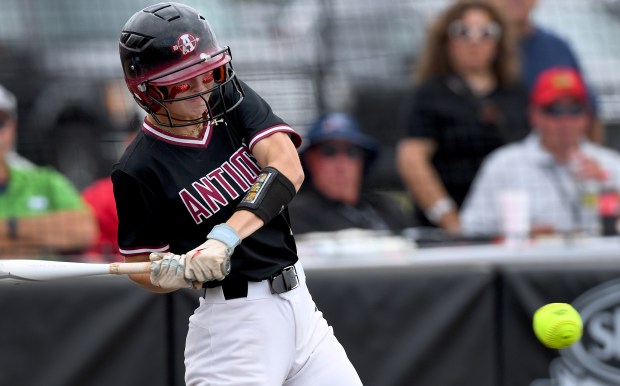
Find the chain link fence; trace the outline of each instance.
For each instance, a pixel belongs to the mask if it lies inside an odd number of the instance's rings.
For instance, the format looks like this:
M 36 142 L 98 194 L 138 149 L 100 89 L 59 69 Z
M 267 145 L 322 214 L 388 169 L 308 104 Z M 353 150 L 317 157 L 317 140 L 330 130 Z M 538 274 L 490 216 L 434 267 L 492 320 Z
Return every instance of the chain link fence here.
M 385 2 L 360 0 L 178 0 L 196 8 L 211 22 L 221 44 L 230 46 L 238 74 L 270 102 L 276 112 L 302 133 L 319 113 L 331 110 L 349 111 L 359 119 L 363 130 L 379 139 L 383 153 L 368 180 L 373 186 L 384 189 L 400 189 L 393 159 L 395 143 L 403 132 L 401 101 L 410 88 L 411 72 L 417 62 L 427 25 L 449 0 L 392 0 Z M 124 137 L 135 113 L 134 105 L 124 86 L 118 56 L 118 37 L 123 24 L 135 12 L 153 2 L 144 0 L 2 0 L 0 19 L 0 82 L 16 94 L 20 101 L 19 152 L 37 163 L 54 165 L 80 187 L 107 173 L 122 151 Z M 535 15 L 538 21 L 567 39 L 579 56 L 587 78 L 599 97 L 601 116 L 606 124 L 608 145 L 620 149 L 620 11 L 619 0 L 539 0 Z

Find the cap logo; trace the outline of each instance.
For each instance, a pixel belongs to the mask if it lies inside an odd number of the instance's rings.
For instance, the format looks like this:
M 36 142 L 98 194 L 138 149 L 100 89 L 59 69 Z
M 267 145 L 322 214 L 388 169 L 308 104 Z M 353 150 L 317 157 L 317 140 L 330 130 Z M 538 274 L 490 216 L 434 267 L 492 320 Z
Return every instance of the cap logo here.
M 325 132 L 344 132 L 349 131 L 348 121 L 342 117 L 338 116 L 333 116 L 323 121 L 323 128 Z
M 555 89 L 560 90 L 564 90 L 569 89 L 574 86 L 574 80 L 569 74 L 563 73 L 557 73 L 559 74 L 555 74 L 555 75 L 551 81 L 551 83 Z
M 174 52 L 181 51 L 182 55 L 186 55 L 192 52 L 196 49 L 198 41 L 201 39 L 193 35 L 188 33 L 186 33 L 178 37 L 176 44 L 172 48 Z

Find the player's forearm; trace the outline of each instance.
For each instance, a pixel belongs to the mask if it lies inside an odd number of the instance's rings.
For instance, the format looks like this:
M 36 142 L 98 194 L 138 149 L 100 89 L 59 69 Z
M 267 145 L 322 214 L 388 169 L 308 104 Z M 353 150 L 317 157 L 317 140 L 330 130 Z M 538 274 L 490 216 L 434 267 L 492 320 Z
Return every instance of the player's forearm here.
M 0 221 L 0 247 L 11 248 L 47 249 L 65 251 L 80 250 L 89 247 L 94 241 L 97 235 L 96 223 L 91 214 L 86 210 L 70 210 L 49 213 L 37 216 L 17 218 L 11 231 L 9 221 Z
M 263 221 L 256 215 L 248 211 L 241 210 L 234 213 L 229 219 L 226 223 L 234 229 L 237 233 L 240 239 L 242 240 L 255 232 L 259 229 L 264 225 Z
M 266 223 L 255 213 L 248 210 L 238 210 L 225 222 L 234 229 L 241 240 L 249 236 L 262 227 Z M 296 191 L 298 191 L 303 181 L 303 172 L 300 168 L 296 170 L 288 168 L 289 174 L 287 175 L 281 172 L 275 165 L 268 165 L 275 168 L 281 173 L 285 175 L 293 185 Z M 278 208 L 289 203 L 282 202 L 278 204 Z M 289 176 L 294 175 L 295 182 L 291 181 Z M 274 193 L 276 192 L 262 192 L 265 194 Z M 275 211 L 272 215 L 276 215 Z

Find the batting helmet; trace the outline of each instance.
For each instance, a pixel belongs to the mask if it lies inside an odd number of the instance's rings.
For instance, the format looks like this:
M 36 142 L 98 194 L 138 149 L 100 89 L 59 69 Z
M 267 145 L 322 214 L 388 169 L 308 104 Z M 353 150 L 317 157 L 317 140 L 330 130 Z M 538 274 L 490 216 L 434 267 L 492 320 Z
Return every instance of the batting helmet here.
M 243 92 L 231 63 L 231 53 L 228 47 L 220 47 L 214 33 L 207 20 L 194 9 L 186 5 L 175 3 L 160 3 L 146 8 L 134 14 L 126 23 L 122 31 L 119 44 L 120 57 L 126 83 L 136 102 L 161 125 L 170 127 L 187 126 L 218 118 L 235 108 L 243 100 Z M 192 120 L 174 121 L 165 103 L 188 99 L 198 97 L 203 98 L 207 109 L 201 118 Z M 176 91 L 169 92 L 165 86 L 174 85 L 206 73 L 212 73 L 215 86 L 206 91 L 175 99 Z

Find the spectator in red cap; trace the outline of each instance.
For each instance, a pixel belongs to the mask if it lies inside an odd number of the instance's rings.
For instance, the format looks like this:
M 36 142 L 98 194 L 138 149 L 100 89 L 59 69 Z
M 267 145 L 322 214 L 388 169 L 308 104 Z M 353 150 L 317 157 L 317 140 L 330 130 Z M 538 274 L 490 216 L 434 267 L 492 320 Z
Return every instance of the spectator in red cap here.
M 583 74 L 583 70 L 577 55 L 569 41 L 545 27 L 538 25 L 533 16 L 539 1 L 535 0 L 492 0 L 494 4 L 505 13 L 517 36 L 522 79 L 530 91 L 533 86 L 534 82 L 538 75 L 546 69 L 559 66 L 571 67 Z M 591 86 L 587 91 L 593 114 L 587 133 L 589 139 L 598 143 L 604 143 L 605 135 L 605 129 L 604 124 L 596 112 L 601 109 L 598 105 L 598 98 Z M 571 28 L 570 23 L 566 23 L 567 28 Z
M 377 145 L 375 140 L 361 132 L 356 122 L 350 115 L 342 113 L 330 113 L 319 117 L 309 131 L 306 139 L 307 145 L 301 152 L 302 163 L 305 169 L 306 179 L 305 185 L 288 207 L 293 231 L 297 234 L 316 232 L 336 231 L 353 228 L 373 230 L 399 231 L 409 226 L 411 216 L 398 202 L 383 194 L 365 191 L 363 185 L 364 177 L 377 155 Z
M 520 142 L 501 147 L 486 158 L 464 203 L 461 214 L 463 232 L 469 234 L 495 234 L 500 228 L 500 217 L 498 201 L 501 192 L 508 190 L 518 190 L 526 193 L 529 198 L 530 228 L 534 234 L 543 231 L 549 232 L 572 233 L 595 228 L 596 224 L 587 223 L 597 220 L 588 215 L 582 199 L 585 189 L 594 182 L 604 183 L 616 187 L 620 186 L 620 153 L 591 142 L 586 137 L 591 111 L 584 81 L 576 70 L 568 67 L 555 67 L 541 73 L 535 82 L 530 95 L 529 115 L 533 131 L 528 137 Z

